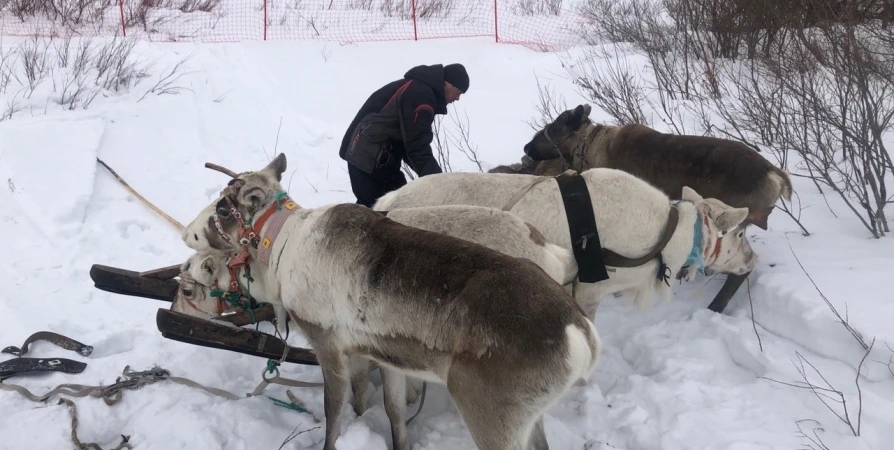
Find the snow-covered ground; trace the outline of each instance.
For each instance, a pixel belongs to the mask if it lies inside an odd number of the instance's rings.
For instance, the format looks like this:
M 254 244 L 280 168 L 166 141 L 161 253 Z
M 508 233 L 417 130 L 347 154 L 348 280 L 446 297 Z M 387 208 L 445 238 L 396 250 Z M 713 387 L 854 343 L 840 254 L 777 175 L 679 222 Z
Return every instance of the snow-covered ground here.
M 33 345 L 29 356 L 70 358 L 88 363 L 84 373 L 16 377 L 9 381 L 41 394 L 61 383 L 112 384 L 127 364 L 139 371 L 158 365 L 177 375 L 242 395 L 258 385 L 265 359 L 180 343 L 162 338 L 155 325 L 155 311 L 168 303 L 105 293 L 94 288 L 87 272 L 94 263 L 141 271 L 182 262 L 190 253 L 174 228 L 128 192 L 94 159 L 100 157 L 145 197 L 184 225 L 218 193 L 228 178 L 202 167 L 207 160 L 239 171 L 260 168 L 278 151 L 287 154 L 289 165 L 284 185 L 304 207 L 355 201 L 337 148 L 347 124 L 370 92 L 418 64 L 463 62 L 471 75 L 471 88 L 450 113 L 470 122 L 470 135 L 487 167 L 517 161 L 532 132 L 526 121 L 537 117 L 535 73 L 573 105 L 584 102 L 565 78 L 558 56 L 481 39 L 347 45 L 328 43 L 280 42 L 205 45 L 139 43 L 133 53 L 155 64 L 128 93 L 98 95 L 87 109 L 60 109 L 60 69 L 26 97 L 16 86 L 0 92 L 0 111 L 17 104 L 11 119 L 0 122 L 0 249 L 3 287 L 0 291 L 0 346 L 17 345 L 37 330 L 52 330 L 95 347 L 89 358 L 41 342 Z M 894 374 L 888 364 L 894 345 L 894 239 L 871 240 L 837 198 L 827 198 L 836 218 L 810 182 L 793 179 L 805 209 L 801 218 L 813 235 L 803 238 L 796 224 L 780 211 L 771 215 L 769 231 L 752 228 L 750 238 L 761 259 L 758 268 L 722 316 L 705 308 L 722 283 L 722 277 L 676 286 L 674 300 L 643 313 L 615 298 L 604 301 L 595 320 L 604 342 L 604 354 L 588 386 L 573 388 L 547 415 L 546 426 L 551 449 L 718 450 L 823 448 L 799 434 L 798 427 L 815 440 L 814 429 L 830 450 L 889 449 L 894 436 Z M 320 427 L 299 436 L 284 448 L 321 448 L 324 428 L 309 415 L 280 407 L 264 396 L 231 401 L 167 381 L 124 393 L 122 400 L 111 408 L 95 397 L 77 398 L 80 440 L 111 448 L 126 434 L 136 449 L 277 449 L 292 431 Z M 69 449 L 69 410 L 54 399 L 41 406 L 13 392 L 0 391 L 0 449 Z M 475 447 L 443 387 L 430 386 L 424 408 L 409 428 L 413 449 L 463 449 Z M 865 352 L 834 316 L 806 272 L 828 299 L 874 346 L 858 382 L 862 391 L 861 438 L 853 437 L 836 394 L 823 393 L 828 409 L 812 391 L 782 384 L 804 381 L 793 362 L 808 361 L 846 398 L 847 415 L 856 429 L 859 402 L 855 370 Z M 359 418 L 346 406 L 339 449 L 390 449 L 390 434 L 377 373 L 369 410 Z M 175 95 L 143 95 L 186 55 L 185 75 L 174 84 L 186 88 Z M 322 420 L 322 389 L 291 389 Z M 319 368 L 285 364 L 282 376 L 321 382 Z M 478 170 L 460 154 L 453 154 L 453 170 Z M 825 387 L 822 377 L 804 362 L 809 381 Z M 285 388 L 273 384 L 265 393 L 285 401 Z M 293 326 L 291 345 L 306 345 Z M 5 38 L 5 51 L 23 40 Z M 594 119 L 609 119 L 595 107 Z

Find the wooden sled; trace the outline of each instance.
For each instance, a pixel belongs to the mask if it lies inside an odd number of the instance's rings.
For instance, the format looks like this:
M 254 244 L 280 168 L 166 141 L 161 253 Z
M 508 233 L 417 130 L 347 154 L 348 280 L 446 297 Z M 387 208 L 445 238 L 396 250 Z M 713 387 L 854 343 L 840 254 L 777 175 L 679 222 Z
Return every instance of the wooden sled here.
M 248 328 L 240 327 L 254 323 L 249 313 L 241 312 L 220 316 L 218 320 L 229 322 L 241 328 L 235 328 L 179 313 L 160 307 L 156 315 L 156 324 L 163 337 L 181 342 L 277 360 L 281 358 L 284 350 L 282 341 L 273 335 Z M 163 301 L 172 302 L 179 288 L 179 282 L 175 279 L 179 274 L 180 265 L 170 266 L 143 272 L 139 272 L 95 264 L 91 267 L 90 276 L 96 288 L 108 292 Z M 297 364 L 310 365 L 318 365 L 315 355 L 311 350 L 289 346 L 286 361 Z M 276 316 L 271 305 L 264 305 L 254 311 L 256 321 L 271 320 Z

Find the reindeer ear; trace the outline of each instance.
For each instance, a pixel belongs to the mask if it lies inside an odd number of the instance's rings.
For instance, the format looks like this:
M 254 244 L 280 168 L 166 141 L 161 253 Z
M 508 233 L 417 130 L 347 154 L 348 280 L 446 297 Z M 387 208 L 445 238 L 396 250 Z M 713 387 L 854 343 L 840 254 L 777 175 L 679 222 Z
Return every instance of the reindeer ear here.
M 703 197 L 694 190 L 687 186 L 682 187 L 682 194 L 681 199 L 686 201 L 697 202 L 703 200 Z
M 249 209 L 249 214 L 255 211 L 264 203 L 267 198 L 267 194 L 263 188 L 253 186 L 249 188 L 244 188 L 240 191 L 238 199 L 240 204 Z
M 586 109 L 586 105 L 579 105 L 573 110 L 573 114 L 569 123 L 574 124 L 580 124 L 589 113 Z
M 217 262 L 216 258 L 212 256 L 208 256 L 203 259 L 201 264 L 201 268 L 204 274 L 208 276 L 210 280 L 216 278 L 217 270 Z
M 262 171 L 266 172 L 275 178 L 277 182 L 282 181 L 282 175 L 285 171 L 287 166 L 286 157 L 284 153 L 281 153 L 275 157 Z
M 722 231 L 729 231 L 741 224 L 748 216 L 748 208 L 728 208 L 723 211 L 714 218 L 714 221 Z
M 766 209 L 758 211 L 750 211 L 746 218 L 747 222 L 755 225 L 764 230 L 767 230 L 767 226 L 768 218 L 769 214 L 773 211 L 774 207 L 771 207 Z

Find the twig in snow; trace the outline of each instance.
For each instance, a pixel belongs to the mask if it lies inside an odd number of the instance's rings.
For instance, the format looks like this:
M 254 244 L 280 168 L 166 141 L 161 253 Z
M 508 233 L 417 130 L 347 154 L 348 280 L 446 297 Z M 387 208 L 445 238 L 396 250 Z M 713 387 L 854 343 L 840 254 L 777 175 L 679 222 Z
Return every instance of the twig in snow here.
M 858 396 L 857 417 L 855 425 L 851 418 L 845 396 L 841 391 L 834 388 L 816 367 L 796 351 L 799 360 L 797 364 L 792 361 L 804 381 L 789 383 L 780 381 L 765 377 L 760 377 L 770 381 L 789 386 L 802 389 L 809 389 L 830 411 L 850 428 L 854 436 L 860 436 L 862 417 L 862 389 L 859 383 L 859 379 L 866 359 L 871 352 L 875 342 L 875 337 L 861 359 L 856 371 L 855 383 Z M 822 387 L 811 382 L 806 374 L 805 363 L 813 369 L 827 387 Z M 825 399 L 841 404 L 843 412 L 836 411 Z
M 273 155 L 275 156 L 278 148 L 278 143 L 282 122 L 282 117 L 281 115 L 274 145 L 274 151 Z M 262 146 L 262 149 L 270 162 L 274 159 L 266 152 L 266 148 Z
M 181 65 L 185 63 L 187 59 L 183 59 L 174 66 L 168 74 L 163 77 L 151 88 L 144 93 L 137 101 L 138 103 L 147 97 L 151 93 L 162 95 L 167 94 L 174 95 L 178 94 L 182 91 L 186 90 L 195 93 L 191 89 L 173 84 L 186 73 L 178 73 L 181 67 Z
M 890 359 L 886 365 L 890 373 L 894 376 L 894 354 L 892 354 L 892 356 L 888 358 Z M 894 353 L 894 349 L 892 349 L 887 343 L 886 346 L 892 353 Z
M 839 321 L 858 342 L 865 350 L 869 350 L 869 345 L 867 345 L 861 333 L 849 325 L 848 321 L 842 317 L 834 306 L 819 288 L 804 267 L 795 253 L 789 241 L 789 246 L 792 253 L 801 269 L 811 282 L 817 291 Z
M 185 228 L 184 226 L 161 210 L 150 202 L 137 192 L 120 177 L 113 169 L 100 159 L 97 156 L 96 160 L 110 172 L 125 188 L 151 209 L 157 213 L 182 232 Z
M 303 175 L 303 176 L 310 186 L 311 186 L 315 193 L 318 193 L 318 191 L 317 187 L 312 184 L 306 176 L 307 175 Z
M 282 115 L 280 118 L 274 148 L 274 155 L 276 155 L 277 154 L 278 144 L 282 122 Z
M 755 321 L 754 316 L 753 302 L 750 287 L 750 283 L 746 283 L 748 292 L 749 300 L 751 311 L 751 319 L 754 331 L 758 341 L 761 352 L 763 351 L 762 342 L 759 334 L 757 330 Z
M 301 425 L 299 424 L 287 437 L 280 446 L 278 450 L 282 450 L 283 447 L 298 436 L 305 433 L 312 431 L 312 430 L 320 428 L 320 426 L 316 426 L 316 427 L 301 431 L 296 433 L 297 428 Z
M 801 422 L 810 421 L 815 422 L 819 425 L 818 421 L 810 419 L 795 421 L 800 437 L 810 440 L 811 444 L 805 444 L 805 449 L 814 450 L 830 450 L 829 448 L 818 435 L 816 431 L 826 431 L 820 427 L 815 427 L 812 431 L 813 436 L 810 436 L 801 429 Z

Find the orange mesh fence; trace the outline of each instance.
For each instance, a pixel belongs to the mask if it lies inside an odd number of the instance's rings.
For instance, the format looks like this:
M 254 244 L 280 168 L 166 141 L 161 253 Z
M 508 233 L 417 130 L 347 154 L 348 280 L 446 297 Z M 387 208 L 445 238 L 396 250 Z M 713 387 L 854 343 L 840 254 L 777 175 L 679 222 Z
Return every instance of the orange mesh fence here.
M 578 42 L 582 20 L 575 7 L 562 0 L 0 0 L 0 35 L 59 37 L 73 35 L 86 37 L 131 36 L 146 40 L 172 42 L 233 42 L 259 40 L 321 40 L 343 42 L 358 42 L 473 37 L 491 37 L 497 42 L 521 44 L 540 50 L 554 50 L 566 48 Z

